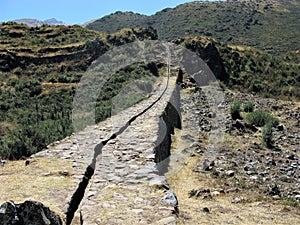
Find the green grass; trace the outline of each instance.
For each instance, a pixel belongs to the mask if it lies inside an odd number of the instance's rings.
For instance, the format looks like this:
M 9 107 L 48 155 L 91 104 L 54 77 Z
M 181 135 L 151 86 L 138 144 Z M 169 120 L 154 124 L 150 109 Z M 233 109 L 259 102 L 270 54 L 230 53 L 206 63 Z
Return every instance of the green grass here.
M 300 208 L 300 203 L 296 200 L 292 198 L 284 198 L 280 200 L 277 201 L 284 205 L 287 205 L 288 206 Z

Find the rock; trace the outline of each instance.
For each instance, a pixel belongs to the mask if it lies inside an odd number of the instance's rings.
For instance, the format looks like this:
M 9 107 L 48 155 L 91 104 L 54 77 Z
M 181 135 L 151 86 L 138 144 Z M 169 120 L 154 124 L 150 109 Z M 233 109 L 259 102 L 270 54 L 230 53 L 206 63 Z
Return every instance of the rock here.
M 268 159 L 266 164 L 269 165 L 277 166 L 276 165 L 276 163 L 274 159 Z
M 179 214 L 178 201 L 176 196 L 175 193 L 169 190 L 167 193 L 167 195 L 162 198 L 161 201 L 161 202 L 165 204 L 169 204 L 173 206 L 174 207 L 174 211 L 172 213 L 177 215 Z
M 279 195 L 275 195 L 271 197 L 273 198 L 271 199 L 276 200 L 280 200 L 281 199 Z
M 170 188 L 168 183 L 167 182 L 165 177 L 163 176 L 160 176 L 156 177 L 152 179 L 149 181 L 149 185 L 150 187 L 154 187 L 159 189 L 163 188 L 169 190 L 169 188 Z
M 179 206 L 178 205 L 178 201 L 176 196 L 175 193 L 169 190 L 167 193 L 167 195 L 162 198 L 161 201 L 161 202 L 165 204 L 169 204 L 175 207 Z
M 210 211 L 208 207 L 204 207 L 203 210 L 203 212 L 209 213 Z
M 295 173 L 295 171 L 291 171 L 293 170 L 287 172 L 288 177 L 289 176 L 293 176 Z
M 295 154 L 291 154 L 293 155 L 289 155 L 288 158 L 290 160 L 295 160 L 296 158 Z
M 199 148 L 200 147 L 199 143 L 195 142 L 192 143 L 192 145 L 191 143 L 189 147 L 192 148 Z
M 243 197 L 235 197 L 232 201 L 232 203 L 237 203 L 235 204 L 240 203 L 245 199 Z
M 230 177 L 233 177 L 235 174 L 236 173 L 232 170 L 228 170 L 230 171 L 226 171 L 226 175 Z
M 229 193 L 238 192 L 241 190 L 238 188 L 231 188 L 225 191 L 227 192 L 225 193 Z
M 16 224 L 19 220 L 17 213 L 17 211 L 16 206 L 13 201 L 8 201 L 4 203 L 0 206 L 0 224 L 2 225 Z
M 151 168 L 146 167 L 139 169 L 134 172 L 137 174 L 149 174 L 155 172 L 155 168 Z
M 284 125 L 280 124 L 277 126 L 277 130 L 279 131 L 283 131 L 284 129 Z
M 116 206 L 111 204 L 108 202 L 104 202 L 102 205 L 103 208 L 107 209 L 112 208 L 116 208 Z
M 208 159 L 205 159 L 202 164 L 202 170 L 207 171 L 208 171 L 212 170 L 214 165 L 216 164 L 214 163 L 216 162 L 212 161 L 210 163 Z
M 242 121 L 238 119 L 236 119 L 234 125 L 233 123 L 233 127 L 237 128 L 238 129 L 244 129 L 245 127 L 245 123 Z
M 2 166 L 4 166 L 6 162 L 6 160 L 1 160 L 0 162 Z
M 220 195 L 220 192 L 218 191 L 213 191 L 212 194 L 212 196 L 216 196 Z
M 59 216 L 41 203 L 34 201 L 26 201 L 20 204 L 14 204 L 11 200 L 1 205 L 0 210 L 0 224 L 6 225 L 13 224 L 19 224 L 42 225 L 62 225 L 62 221 Z
M 59 171 L 58 174 L 64 176 L 69 176 L 70 175 L 68 171 Z
M 258 176 L 254 175 L 252 176 L 250 176 L 249 179 L 252 180 L 257 180 L 258 178 Z
M 297 201 L 300 201 L 300 195 L 296 195 L 295 198 Z
M 216 113 L 212 112 L 209 112 L 208 115 L 209 118 L 215 118 L 216 117 Z
M 164 218 L 160 220 L 153 224 L 162 225 L 176 224 L 176 218 L 174 217 L 166 217 L 168 218 Z
M 28 166 L 29 165 L 31 161 L 28 159 L 25 161 L 25 166 Z
M 145 210 L 141 209 L 132 209 L 133 212 L 137 214 L 140 214 Z
M 278 186 L 276 184 L 271 190 L 269 193 L 271 196 L 277 196 L 275 195 L 281 196 L 281 193 Z
M 252 163 L 249 163 L 245 165 L 244 168 L 245 171 L 249 171 L 254 169 L 254 167 Z
M 259 174 L 255 171 L 247 171 L 247 173 L 246 174 L 250 176 L 251 175 L 255 175 Z

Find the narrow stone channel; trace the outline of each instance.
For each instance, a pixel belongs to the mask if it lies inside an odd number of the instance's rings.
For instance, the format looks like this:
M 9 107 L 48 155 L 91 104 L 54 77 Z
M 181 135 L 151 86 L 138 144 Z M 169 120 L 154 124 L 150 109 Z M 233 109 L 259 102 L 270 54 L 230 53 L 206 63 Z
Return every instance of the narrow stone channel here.
M 83 178 L 78 187 L 74 193 L 69 204 L 68 211 L 67 209 L 66 216 L 66 225 L 70 225 L 71 224 L 75 214 L 81 202 L 84 197 L 85 191 L 94 173 L 96 165 L 96 160 L 97 158 L 102 152 L 103 147 L 110 141 L 116 138 L 120 135 L 138 118 L 144 114 L 152 108 L 156 103 L 160 101 L 162 97 L 168 89 L 169 83 L 170 74 L 168 68 L 168 76 L 166 86 L 165 88 L 159 97 L 151 104 L 142 111 L 127 121 L 125 125 L 120 128 L 117 132 L 113 134 L 107 139 L 101 142 L 95 146 L 94 151 L 94 156 L 92 162 L 87 168 Z M 169 145 L 171 144 L 170 137 L 171 136 L 167 135 L 167 144 Z M 160 157 L 155 160 L 159 161 L 163 159 L 162 157 L 167 157 L 162 155 Z M 171 106 L 167 107 L 171 109 Z M 170 111 L 171 114 L 174 111 Z M 165 120 L 168 121 L 167 117 Z

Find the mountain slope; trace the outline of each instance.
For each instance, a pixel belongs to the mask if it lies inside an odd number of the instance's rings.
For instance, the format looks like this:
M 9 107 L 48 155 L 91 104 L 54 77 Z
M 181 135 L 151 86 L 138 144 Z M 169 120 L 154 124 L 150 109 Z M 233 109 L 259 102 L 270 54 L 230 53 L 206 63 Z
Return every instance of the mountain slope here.
M 210 36 L 218 40 L 240 45 L 253 46 L 276 54 L 299 49 L 300 43 L 299 39 L 300 33 L 299 27 L 300 15 L 300 0 L 269 0 L 265 1 L 255 0 L 230 0 L 226 2 L 192 2 L 180 5 L 175 8 L 167 8 L 151 16 L 147 16 L 138 14 L 118 12 L 104 17 L 85 26 L 90 29 L 106 32 L 108 33 L 113 32 L 125 27 L 145 27 L 152 26 L 157 30 L 160 39 L 171 40 L 187 35 L 201 35 Z
M 134 27 L 142 27 L 146 21 L 144 23 L 144 20 L 148 19 L 148 16 L 139 14 L 138 13 L 118 11 L 114 13 L 103 17 L 104 18 L 98 19 L 97 19 L 91 22 L 86 22 L 89 24 L 83 26 L 89 29 L 95 30 L 107 33 L 113 33 L 123 28 Z

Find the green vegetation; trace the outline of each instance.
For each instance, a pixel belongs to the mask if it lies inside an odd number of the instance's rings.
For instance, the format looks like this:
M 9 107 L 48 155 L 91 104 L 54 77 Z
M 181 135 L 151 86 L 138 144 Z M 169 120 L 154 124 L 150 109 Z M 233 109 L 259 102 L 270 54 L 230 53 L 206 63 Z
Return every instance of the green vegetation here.
M 246 112 L 253 112 L 254 108 L 254 102 L 251 100 L 249 100 L 243 104 L 243 111 Z
M 27 78 L 15 79 L 6 79 L 7 83 L 5 87 L 1 86 L 1 95 L 0 116 L 2 125 L 0 130 L 1 134 L 0 147 L 0 156 L 4 158 L 17 159 L 24 156 L 28 156 L 41 150 L 54 141 L 59 140 L 72 133 L 73 129 L 71 122 L 72 101 L 76 90 L 74 86 L 70 85 L 60 87 L 61 83 L 56 83 L 42 86 L 41 82 Z M 117 95 L 125 86 L 134 80 L 147 76 L 152 76 L 151 72 L 147 66 L 133 65 L 118 72 L 104 85 L 105 87 L 97 100 L 96 111 L 96 118 L 97 122 L 104 120 L 111 115 L 113 97 Z M 142 98 L 133 98 L 122 104 L 123 108 L 121 110 L 134 104 L 142 100 Z M 150 89 L 152 88 L 151 83 L 145 83 Z
M 158 32 L 159 38 L 165 40 L 172 40 L 189 35 L 203 35 L 212 37 L 220 41 L 236 45 L 245 45 L 255 47 L 276 54 L 284 53 L 291 51 L 299 50 L 300 42 L 299 38 L 300 34 L 299 26 L 300 16 L 300 6 L 299 1 L 294 0 L 248 1 L 236 0 L 238 1 L 201 2 L 197 1 L 180 5 L 172 9 L 171 8 L 165 9 L 151 16 L 140 15 L 129 12 L 117 12 L 97 20 L 87 25 L 88 29 L 96 30 L 108 33 L 112 33 L 126 27 L 144 27 L 153 26 Z
M 287 198 L 284 198 L 280 200 L 277 200 L 280 202 L 285 205 L 289 206 L 296 207 L 300 208 L 300 204 L 299 201 L 295 200 L 296 199 L 285 197 Z
M 280 121 L 272 116 L 272 115 L 265 111 L 259 110 L 257 110 L 250 113 L 249 113 L 245 116 L 245 120 L 250 124 L 252 125 L 261 127 L 265 125 L 269 124 L 274 127 L 275 126 L 277 126 L 279 122 Z
M 263 51 L 256 50 L 252 48 L 233 46 L 227 46 L 222 44 L 218 47 L 226 71 L 229 75 L 229 79 L 228 86 L 232 88 L 236 88 L 242 91 L 244 90 L 258 94 L 265 97 L 284 96 L 291 98 L 300 98 L 300 64 L 294 63 L 287 63 L 280 57 L 271 55 Z
M 231 105 L 231 116 L 233 120 L 240 119 L 241 119 L 241 114 L 240 116 L 241 108 L 241 104 L 239 100 L 235 100 Z
M 245 116 L 245 120 L 251 125 L 262 127 L 262 140 L 265 145 L 270 148 L 271 147 L 273 147 L 274 143 L 273 136 L 273 132 L 272 128 L 277 126 L 279 124 L 279 120 L 267 112 L 265 111 L 259 110 L 257 110 L 249 113 Z
M 113 105 L 113 110 L 114 112 L 123 110 L 143 100 L 147 96 L 140 94 L 142 95 L 136 95 L 143 89 L 137 87 L 133 90 L 125 87 L 135 81 L 141 79 L 140 85 L 146 85 L 149 91 L 153 90 L 152 89 L 151 76 L 156 75 L 151 72 L 149 64 L 144 65 L 142 64 L 134 64 L 134 65 L 126 67 L 118 72 L 107 81 L 108 84 L 103 86 L 97 100 L 96 109 L 96 122 L 99 122 L 111 116 L 112 110 L 112 104 L 115 104 L 121 101 L 121 104 Z M 116 95 L 120 99 L 113 99 Z M 125 91 L 126 95 L 121 96 Z M 130 97 L 129 99 L 126 97 Z
M 228 87 L 232 89 L 236 89 L 242 92 L 248 92 L 265 97 L 282 97 L 288 99 L 300 99 L 300 64 L 298 63 L 286 62 L 282 57 L 272 55 L 267 52 L 244 46 L 231 46 L 207 37 L 188 37 L 177 42 L 189 49 L 197 53 L 208 65 L 217 78 L 223 82 Z
M 145 38 L 153 38 L 142 30 L 127 29 L 117 34 L 108 36 L 94 31 L 87 30 L 78 26 L 53 26 L 31 27 L 14 23 L 5 23 L 0 26 L 0 105 L 0 158 L 18 159 L 29 156 L 41 150 L 54 141 L 60 140 L 69 135 L 74 131 L 71 123 L 72 103 L 77 84 L 90 64 L 92 59 L 119 44 Z M 135 64 L 118 71 L 106 84 L 97 101 L 96 118 L 98 122 L 110 116 L 112 100 L 124 87 L 134 80 L 147 76 L 157 75 L 156 67 L 151 64 Z M 125 106 L 129 106 L 141 100 L 141 98 L 128 99 Z
M 271 114 L 265 111 L 261 110 L 254 110 L 254 102 L 251 100 L 247 100 L 246 102 L 242 103 L 238 100 L 234 100 L 231 105 L 231 116 L 233 120 L 239 119 L 243 119 L 247 124 L 248 127 L 253 126 L 262 127 L 262 141 L 268 148 L 273 147 L 274 143 L 273 131 L 273 127 L 274 127 L 278 126 L 279 122 L 279 120 L 271 115 Z M 242 115 L 241 112 L 241 105 L 243 105 L 243 109 L 244 113 Z
M 264 144 L 268 147 L 272 147 L 274 143 L 273 137 L 272 124 L 270 123 L 268 123 L 263 127 L 262 132 L 262 139 Z

